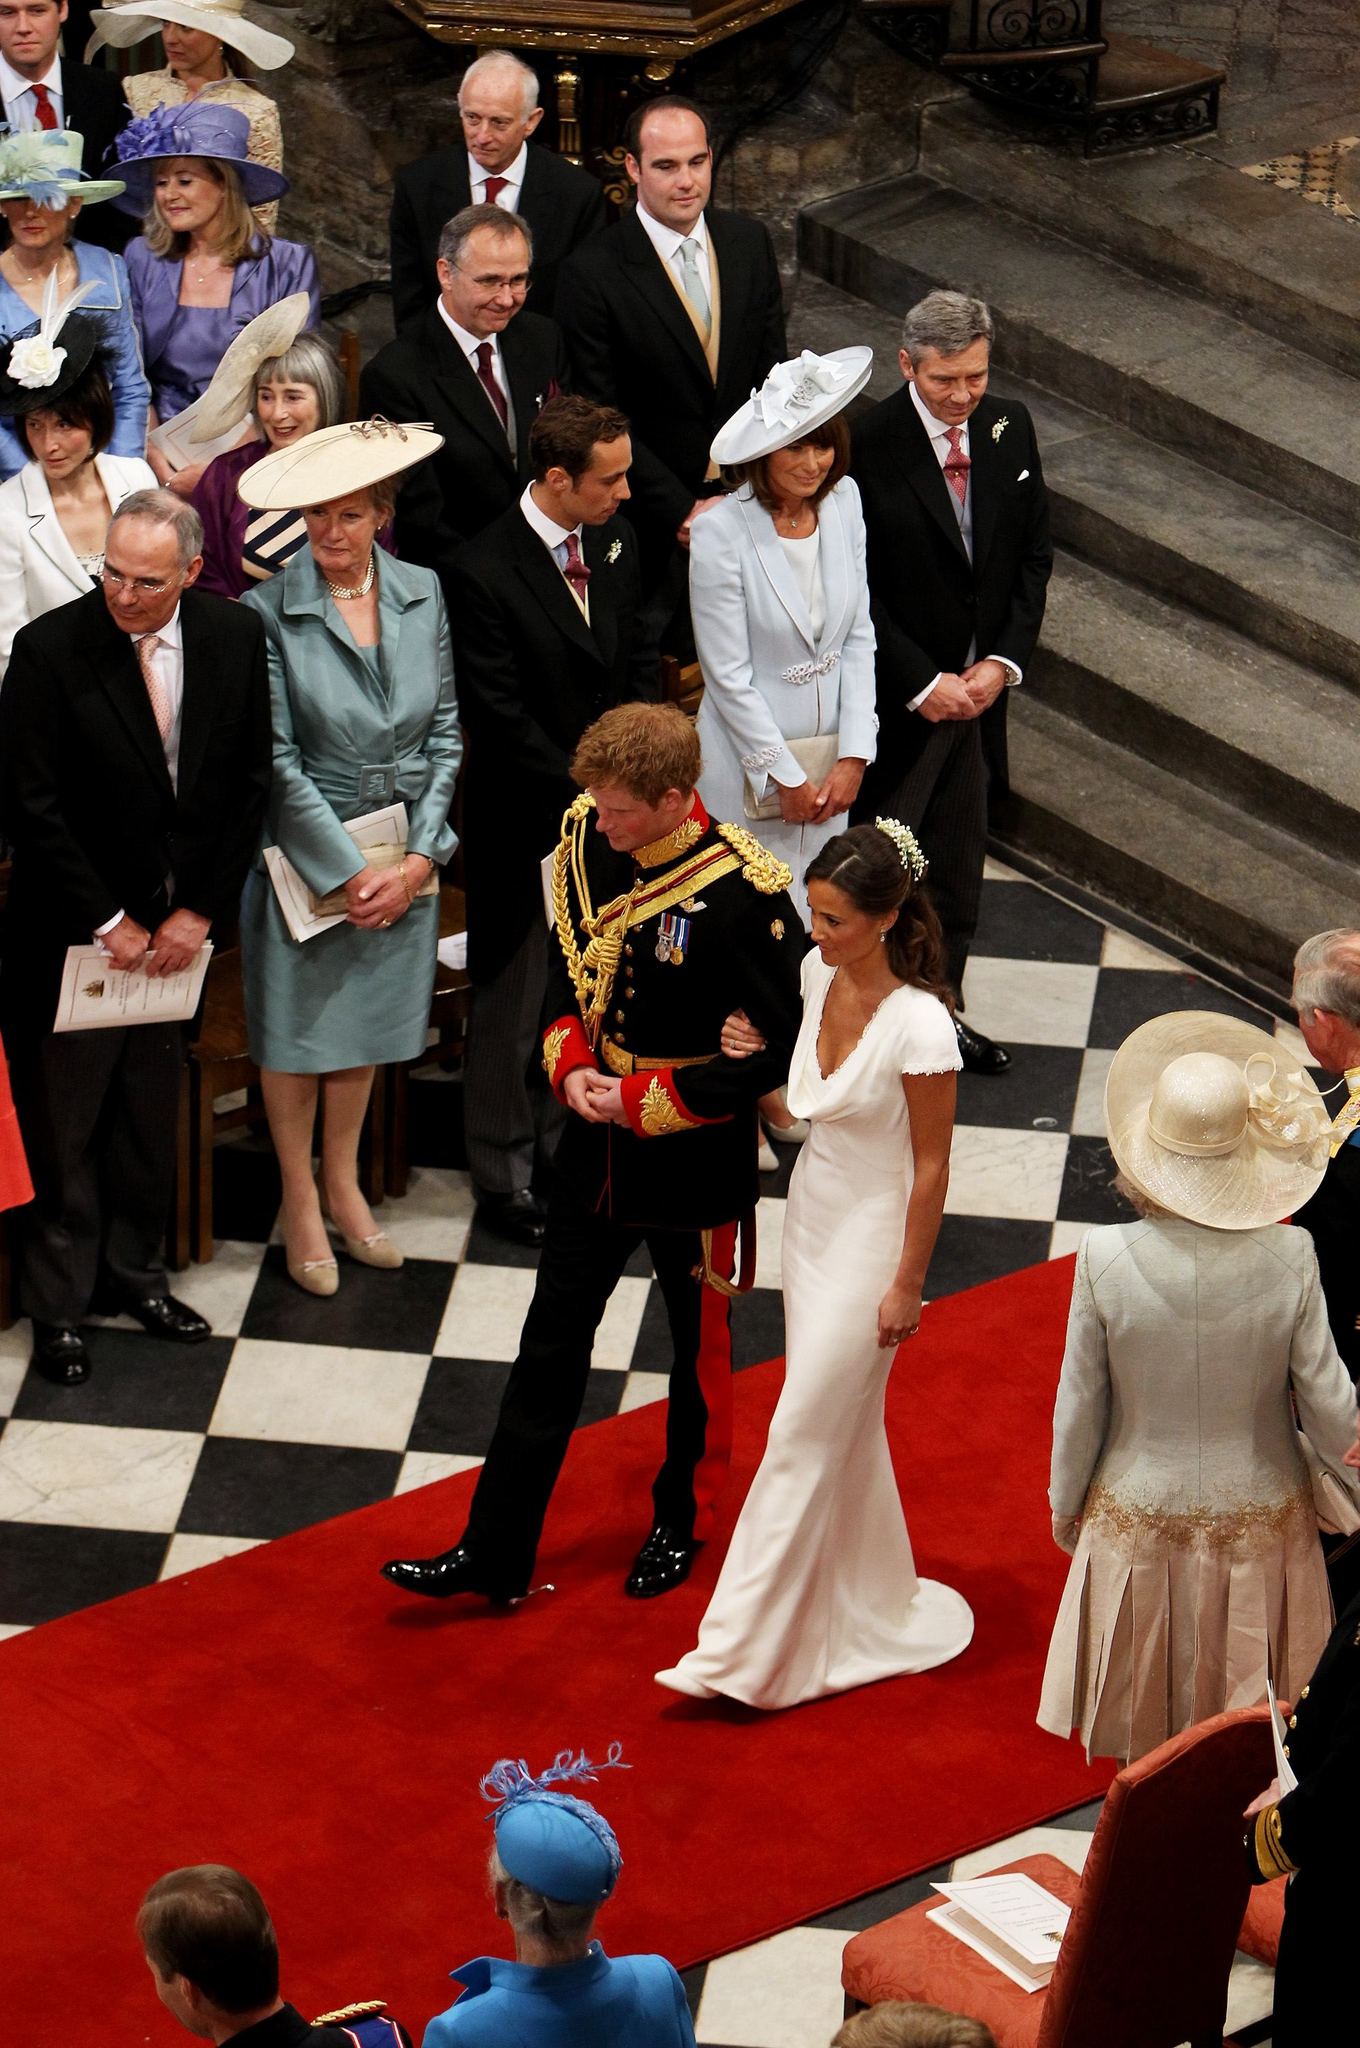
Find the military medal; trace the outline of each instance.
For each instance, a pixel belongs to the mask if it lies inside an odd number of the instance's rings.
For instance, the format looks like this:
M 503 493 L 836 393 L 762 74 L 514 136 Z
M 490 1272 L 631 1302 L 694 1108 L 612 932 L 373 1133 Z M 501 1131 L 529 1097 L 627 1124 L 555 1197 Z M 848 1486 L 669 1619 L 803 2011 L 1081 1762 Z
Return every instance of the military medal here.
M 691 919 L 674 912 L 661 914 L 655 951 L 658 960 L 679 966 L 683 964 L 689 941 Z

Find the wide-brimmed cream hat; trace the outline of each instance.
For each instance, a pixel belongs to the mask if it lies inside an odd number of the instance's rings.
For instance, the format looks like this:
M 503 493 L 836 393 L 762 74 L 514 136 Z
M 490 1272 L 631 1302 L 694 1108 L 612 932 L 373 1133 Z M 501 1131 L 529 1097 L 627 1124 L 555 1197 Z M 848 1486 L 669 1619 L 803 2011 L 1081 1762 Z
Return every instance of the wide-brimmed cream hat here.
M 0 140 L 0 201 L 25 198 L 58 211 L 74 199 L 89 204 L 119 196 L 126 188 L 120 179 L 88 179 L 81 166 L 84 144 L 83 137 L 71 129 L 9 133 Z
M 285 37 L 265 29 L 243 15 L 244 0 L 156 0 L 152 7 L 143 5 L 117 5 L 93 10 L 90 18 L 95 31 L 84 51 L 86 62 L 104 43 L 123 49 L 158 33 L 163 23 L 169 22 L 208 34 L 241 53 L 251 63 L 263 69 L 278 69 L 295 55 L 295 45 Z
M 307 324 L 312 306 L 308 292 L 298 292 L 272 304 L 247 324 L 230 342 L 207 389 L 197 403 L 195 424 L 189 438 L 198 443 L 214 440 L 238 423 L 243 423 L 252 410 L 259 371 L 264 363 L 287 352 Z
M 873 368 L 873 350 L 866 345 L 855 345 L 820 355 L 806 349 L 800 356 L 775 366 L 759 389 L 725 422 L 712 443 L 711 459 L 722 467 L 753 461 L 806 438 L 840 412 L 866 386 Z
M 297 510 L 331 501 L 396 475 L 433 455 L 444 445 L 442 436 L 427 425 L 394 423 L 379 417 L 322 429 L 289 446 L 272 452 L 246 470 L 238 481 L 238 494 L 245 504 L 257 510 Z
M 1246 1230 L 1281 1221 L 1303 1205 L 1319 1187 L 1328 1163 L 1330 1122 L 1316 1084 L 1266 1031 L 1219 1013 L 1184 1010 L 1152 1019 L 1133 1032 L 1115 1054 L 1106 1082 L 1105 1107 L 1109 1146 L 1124 1177 L 1159 1207 L 1185 1219 L 1225 1230 Z

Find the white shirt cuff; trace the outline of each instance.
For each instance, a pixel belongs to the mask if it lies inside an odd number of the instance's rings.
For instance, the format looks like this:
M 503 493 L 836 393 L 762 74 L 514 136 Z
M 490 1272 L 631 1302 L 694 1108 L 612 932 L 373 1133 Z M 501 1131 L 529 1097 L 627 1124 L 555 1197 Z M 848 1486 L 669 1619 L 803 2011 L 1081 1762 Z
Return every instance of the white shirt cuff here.
M 95 929 L 92 937 L 101 938 L 113 930 L 123 919 L 126 913 L 122 909 L 113 917 Z
M 987 658 L 995 660 L 1007 670 L 1007 680 L 1006 687 L 1015 687 L 1021 684 L 1023 680 L 1023 670 L 1009 658 L 996 655 Z
M 940 680 L 943 673 L 941 670 L 917 695 L 907 700 L 907 708 L 913 711 L 918 710 L 934 689 Z

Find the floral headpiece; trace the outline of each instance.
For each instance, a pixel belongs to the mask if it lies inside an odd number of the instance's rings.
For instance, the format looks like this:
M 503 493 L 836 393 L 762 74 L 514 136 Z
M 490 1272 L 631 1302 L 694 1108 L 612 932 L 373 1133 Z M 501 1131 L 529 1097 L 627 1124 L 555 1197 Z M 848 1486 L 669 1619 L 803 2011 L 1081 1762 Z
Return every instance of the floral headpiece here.
M 7 133 L 0 140 L 0 187 L 21 188 L 35 204 L 59 211 L 65 208 L 73 197 L 81 197 L 82 174 L 79 168 L 55 162 L 43 130 L 28 133 Z
M 89 280 L 58 302 L 57 272 L 54 268 L 47 279 L 37 332 L 24 335 L 13 343 L 6 367 L 6 376 L 25 390 L 46 389 L 56 382 L 67 359 L 67 350 L 57 346 L 58 337 L 68 317 L 95 289 L 96 280 Z
M 928 863 L 912 831 L 898 820 L 879 816 L 874 821 L 876 828 L 892 840 L 896 847 L 903 867 L 910 872 L 916 882 L 920 882 L 927 872 Z
M 799 357 L 775 366 L 762 386 L 751 392 L 751 405 L 756 416 L 766 427 L 795 430 L 807 415 L 820 408 L 825 400 L 837 396 L 856 380 L 856 368 L 805 349 Z
M 195 127 L 184 122 L 179 107 L 161 105 L 126 124 L 114 140 L 114 154 L 119 162 L 127 163 L 149 158 L 204 154 L 201 135 L 196 141 Z
M 575 1894 L 571 1879 L 556 1878 L 556 1887 L 551 1871 L 580 1862 L 583 1839 L 572 1830 L 572 1821 L 582 1824 L 593 1846 L 586 1855 L 588 1890 L 580 1895 L 607 1896 L 616 1882 L 624 1861 L 614 1831 L 596 1809 L 584 1800 L 549 1789 L 553 1784 L 595 1781 L 601 1769 L 631 1768 L 621 1762 L 621 1743 L 613 1742 L 603 1763 L 596 1766 L 582 1751 L 576 1756 L 564 1749 L 540 1775 L 531 1774 L 523 1760 L 501 1759 L 481 1781 L 482 1796 L 495 1804 L 494 1820 L 499 1848 L 513 1834 L 523 1834 L 519 1819 L 531 1808 L 547 1808 L 559 1818 L 543 1820 L 557 1839 L 545 1846 L 541 1839 L 530 1840 L 528 1861 L 521 1855 L 514 1857 L 524 1881 L 554 1897 L 569 1898 Z

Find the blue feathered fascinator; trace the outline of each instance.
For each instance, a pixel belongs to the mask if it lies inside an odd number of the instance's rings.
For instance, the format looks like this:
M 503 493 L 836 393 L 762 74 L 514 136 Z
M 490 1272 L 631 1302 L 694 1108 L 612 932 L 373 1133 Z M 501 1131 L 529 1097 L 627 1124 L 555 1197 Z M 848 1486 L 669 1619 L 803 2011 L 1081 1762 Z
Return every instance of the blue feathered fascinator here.
M 620 1743 L 614 1742 L 602 1764 L 564 1749 L 538 1777 L 530 1773 L 524 1760 L 500 1759 L 481 1780 L 482 1797 L 493 1803 L 497 1853 L 507 1874 L 548 1898 L 566 1903 L 602 1902 L 611 1895 L 624 1861 L 612 1828 L 591 1804 L 570 1794 L 549 1789 L 555 1784 L 594 1782 L 602 1769 L 623 1768 Z

